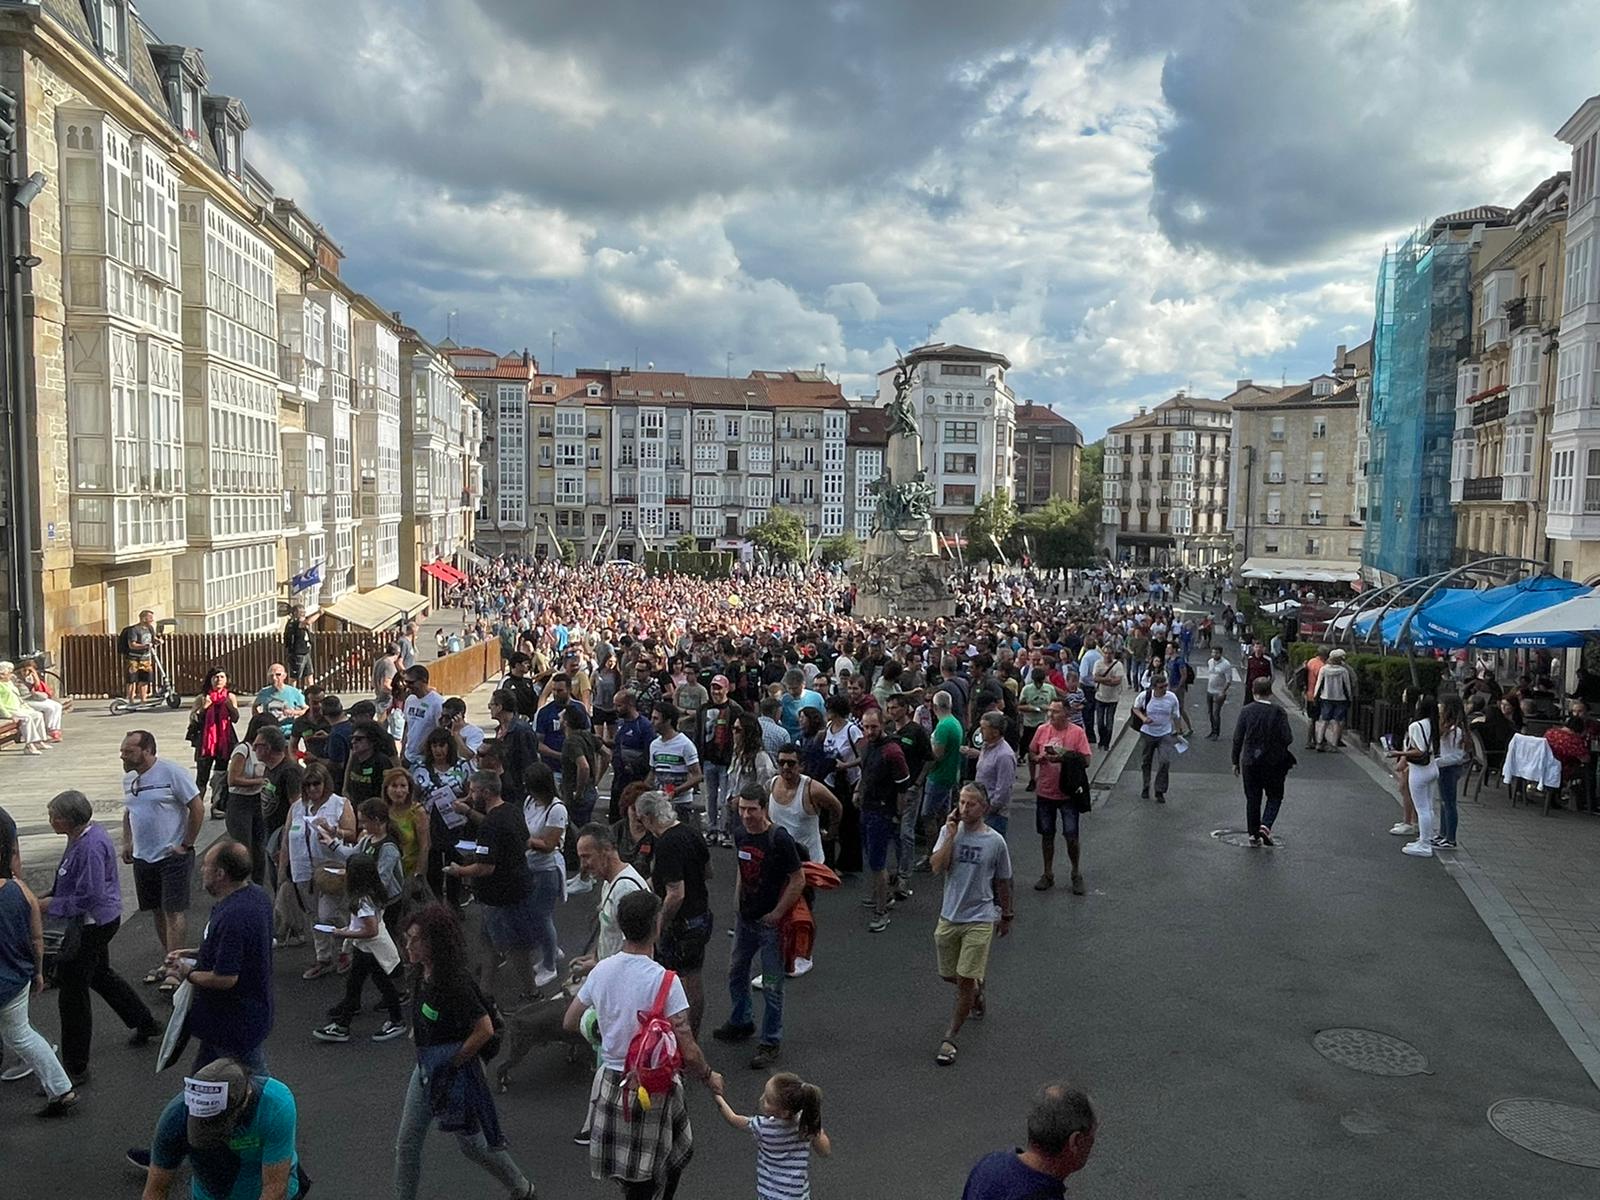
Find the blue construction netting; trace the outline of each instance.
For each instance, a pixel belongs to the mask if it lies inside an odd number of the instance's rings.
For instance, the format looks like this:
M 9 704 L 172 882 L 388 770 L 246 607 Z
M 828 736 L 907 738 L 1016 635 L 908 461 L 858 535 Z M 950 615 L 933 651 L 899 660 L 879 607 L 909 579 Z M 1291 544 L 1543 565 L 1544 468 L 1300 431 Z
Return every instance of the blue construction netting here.
M 1448 569 L 1454 542 L 1454 520 L 1449 491 L 1457 360 L 1472 328 L 1472 245 L 1465 241 L 1430 242 L 1421 230 L 1396 249 L 1386 252 L 1379 271 L 1372 359 L 1370 454 L 1368 464 L 1369 502 L 1363 564 L 1402 580 Z

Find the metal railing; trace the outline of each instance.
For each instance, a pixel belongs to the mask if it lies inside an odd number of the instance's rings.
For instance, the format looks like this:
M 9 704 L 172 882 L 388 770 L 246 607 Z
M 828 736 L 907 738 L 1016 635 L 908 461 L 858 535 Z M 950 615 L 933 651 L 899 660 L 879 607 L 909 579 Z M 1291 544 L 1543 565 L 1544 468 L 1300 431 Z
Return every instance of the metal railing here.
M 1497 475 L 1463 480 L 1463 501 L 1496 501 L 1502 499 L 1504 480 L 1503 476 Z

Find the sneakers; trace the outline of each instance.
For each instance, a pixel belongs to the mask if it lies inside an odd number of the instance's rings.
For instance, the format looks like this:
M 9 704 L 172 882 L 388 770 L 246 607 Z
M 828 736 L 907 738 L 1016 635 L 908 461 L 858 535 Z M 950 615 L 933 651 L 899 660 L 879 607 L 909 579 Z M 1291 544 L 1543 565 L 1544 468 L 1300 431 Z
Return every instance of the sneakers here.
M 864 897 L 861 903 L 864 908 L 875 909 L 877 904 L 875 897 L 869 895 Z
M 914 894 L 913 889 L 902 884 L 894 886 L 891 892 L 891 897 L 893 901 L 901 901 L 910 900 Z
M 33 1068 L 24 1062 L 19 1061 L 5 1068 L 0 1074 L 0 1082 L 13 1082 L 28 1078 L 33 1074 Z M 59 1054 L 59 1045 L 51 1045 L 51 1051 L 53 1055 Z
M 1262 843 L 1268 846 L 1274 845 L 1270 830 L 1266 825 L 1261 825 L 1258 830 L 1256 836 Z
M 590 1145 L 591 1139 L 590 1131 L 586 1129 L 581 1129 L 572 1136 L 572 1143 L 579 1146 L 586 1146 Z
M 329 962 L 318 961 L 302 973 L 302 980 L 314 980 L 335 972 L 335 967 L 333 963 Z
M 151 1164 L 151 1157 L 149 1149 L 145 1147 L 134 1147 L 127 1150 L 125 1157 L 129 1164 L 141 1170 L 148 1170 Z
M 342 975 L 348 973 L 353 965 L 353 958 L 350 952 L 339 954 L 335 968 L 338 974 Z
M 279 949 L 304 946 L 307 938 L 302 934 L 294 934 L 281 938 L 274 938 L 273 942 L 274 948 Z
M 134 1030 L 129 1036 L 126 1044 L 130 1047 L 136 1048 L 144 1046 L 154 1039 L 163 1038 L 165 1031 L 163 1027 L 154 1024 Z
M 594 887 L 594 881 L 585 877 L 568 877 L 566 884 L 566 890 L 569 895 L 582 894 L 592 891 Z
M 814 965 L 813 959 L 797 956 L 794 961 L 794 968 L 787 973 L 790 978 L 796 978 L 805 975 L 813 969 Z
M 749 1063 L 750 1070 L 764 1070 L 773 1066 L 778 1060 L 780 1056 L 780 1048 L 777 1044 L 767 1043 L 760 1043 Z
M 890 918 L 886 915 L 877 915 L 867 926 L 868 932 L 873 933 L 879 933 L 884 931 L 890 926 Z
M 913 868 L 914 873 L 932 873 L 931 857 L 924 857 L 916 862 Z
M 733 1043 L 747 1041 L 755 1032 L 754 1025 L 739 1025 L 730 1021 L 719 1026 L 712 1031 L 712 1037 L 720 1042 Z
M 1454 840 L 1439 838 L 1434 843 L 1436 849 L 1450 850 L 1454 850 L 1458 848 L 1457 844 Z
M 535 972 L 534 979 L 535 986 L 541 989 L 554 982 L 559 974 L 554 968 L 544 967 Z
M 408 1028 L 404 1022 L 386 1021 L 382 1027 L 372 1035 L 371 1040 L 375 1042 L 383 1042 L 405 1036 L 408 1032 Z
M 1418 841 L 1406 844 L 1401 851 L 1408 855 L 1419 857 L 1433 857 L 1434 849 L 1431 845 Z
M 1414 824 L 1408 824 L 1403 821 L 1392 826 L 1388 832 L 1392 835 L 1397 836 L 1405 836 L 1416 837 L 1419 832 L 1418 826 Z
M 1070 889 L 1072 894 L 1080 896 L 1085 895 L 1086 893 L 1083 877 L 1079 874 L 1074 873 L 1071 877 L 1070 884 Z
M 313 1037 L 321 1041 L 337 1043 L 347 1043 L 350 1039 L 350 1034 L 347 1026 L 331 1021 L 329 1024 L 313 1031 Z

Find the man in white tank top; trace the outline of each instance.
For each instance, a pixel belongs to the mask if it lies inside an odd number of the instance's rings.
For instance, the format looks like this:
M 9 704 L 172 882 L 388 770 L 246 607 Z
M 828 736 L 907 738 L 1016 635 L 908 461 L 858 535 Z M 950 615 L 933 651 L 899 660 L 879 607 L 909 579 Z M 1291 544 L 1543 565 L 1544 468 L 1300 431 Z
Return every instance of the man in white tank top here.
M 825 785 L 801 772 L 798 746 L 790 746 L 779 752 L 777 763 L 780 772 L 772 781 L 769 794 L 769 815 L 773 823 L 786 830 L 798 845 L 805 850 L 810 861 L 821 863 L 824 859 L 820 816 L 827 813 L 829 830 L 836 830 L 843 811 L 841 803 Z

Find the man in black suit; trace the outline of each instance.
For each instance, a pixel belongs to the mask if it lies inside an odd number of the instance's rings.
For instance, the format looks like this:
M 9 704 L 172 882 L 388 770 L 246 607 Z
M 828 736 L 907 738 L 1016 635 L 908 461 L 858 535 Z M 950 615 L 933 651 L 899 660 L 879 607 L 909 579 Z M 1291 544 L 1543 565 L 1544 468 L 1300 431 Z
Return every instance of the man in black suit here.
M 1286 713 L 1271 701 L 1271 679 L 1259 676 L 1251 684 L 1252 702 L 1244 707 L 1236 723 L 1233 739 L 1232 760 L 1234 774 L 1242 776 L 1247 805 L 1247 828 L 1252 846 L 1272 845 L 1271 827 L 1282 804 L 1286 774 L 1297 763 L 1291 751 L 1293 736 Z M 1261 803 L 1263 792 L 1268 800 L 1264 814 Z

